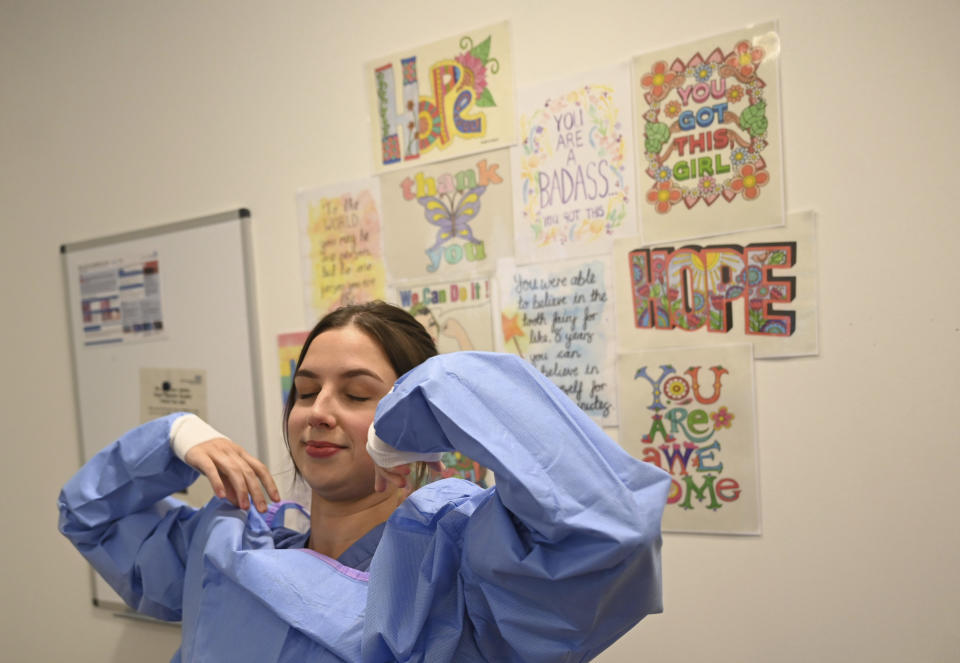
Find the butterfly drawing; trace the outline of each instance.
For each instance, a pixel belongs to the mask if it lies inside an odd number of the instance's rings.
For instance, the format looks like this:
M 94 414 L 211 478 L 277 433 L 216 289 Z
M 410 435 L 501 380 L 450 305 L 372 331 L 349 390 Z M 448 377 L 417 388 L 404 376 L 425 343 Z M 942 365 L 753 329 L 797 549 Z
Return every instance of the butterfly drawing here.
M 481 195 L 485 192 L 486 186 L 478 186 L 465 191 L 458 202 L 455 193 L 449 195 L 447 203 L 441 197 L 431 196 L 426 196 L 416 199 L 424 207 L 426 220 L 433 225 L 438 226 L 435 244 L 429 250 L 435 249 L 453 239 L 463 239 L 475 244 L 480 244 L 481 240 L 476 239 L 469 224 L 476 216 L 480 208 Z

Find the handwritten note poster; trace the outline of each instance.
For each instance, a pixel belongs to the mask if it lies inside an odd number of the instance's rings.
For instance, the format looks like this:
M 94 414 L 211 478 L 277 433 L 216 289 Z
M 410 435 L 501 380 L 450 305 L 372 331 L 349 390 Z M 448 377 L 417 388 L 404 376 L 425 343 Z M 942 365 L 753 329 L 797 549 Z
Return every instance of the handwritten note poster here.
M 499 150 L 430 165 L 419 165 L 411 169 L 383 174 L 380 179 L 384 214 L 384 246 L 387 270 L 391 281 L 458 280 L 493 273 L 498 258 L 513 256 L 512 217 L 512 201 L 510 189 L 510 163 L 508 150 Z
M 512 261 L 502 261 L 498 269 L 500 323 L 499 350 L 523 356 L 575 401 L 580 408 L 602 425 L 616 426 L 616 394 L 613 339 L 613 303 L 608 295 L 610 267 L 609 258 L 598 258 L 516 266 Z
M 385 297 L 385 279 L 381 243 L 381 225 L 379 183 L 375 178 L 303 191 L 297 194 L 297 205 L 301 236 L 301 252 L 304 283 L 306 321 L 311 325 L 324 314 L 340 306 Z
M 617 240 L 614 249 L 617 312 L 617 340 L 620 351 L 641 350 L 656 347 L 711 345 L 747 342 L 753 344 L 758 358 L 810 355 L 818 353 L 816 220 L 814 212 L 791 213 L 786 227 L 728 235 L 711 242 L 642 246 L 635 237 Z
M 375 171 L 380 172 L 398 167 L 409 167 L 510 145 L 515 141 L 514 81 L 509 23 L 503 22 L 371 61 L 365 64 L 365 84 L 369 91 Z
M 413 315 L 430 333 L 441 353 L 472 350 L 485 351 L 495 351 L 491 282 L 488 277 L 454 282 L 437 282 L 414 284 L 397 288 L 390 296 L 390 301 L 400 306 Z
M 513 150 L 514 198 L 517 258 L 518 262 L 607 253 L 615 236 L 636 233 L 635 195 L 630 68 L 624 65 L 520 90 L 518 96 L 520 135 L 518 144 Z
M 779 37 L 775 23 L 768 23 L 636 57 L 634 61 L 634 82 L 638 144 L 643 150 L 640 180 L 642 233 L 645 242 L 661 242 L 780 225 L 784 221 L 779 76 Z
M 670 473 L 672 479 L 663 521 L 664 531 L 734 534 L 759 534 L 761 529 L 758 469 L 756 447 L 753 366 L 750 344 L 718 347 L 659 350 L 619 355 L 617 360 L 619 389 L 621 399 L 619 441 L 629 453 Z

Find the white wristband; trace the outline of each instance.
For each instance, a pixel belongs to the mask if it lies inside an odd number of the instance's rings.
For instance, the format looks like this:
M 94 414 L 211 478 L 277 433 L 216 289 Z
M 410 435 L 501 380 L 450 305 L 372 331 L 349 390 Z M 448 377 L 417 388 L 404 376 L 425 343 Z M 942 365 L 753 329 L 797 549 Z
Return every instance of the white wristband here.
M 442 453 L 425 453 L 400 451 L 389 445 L 377 436 L 372 423 L 368 431 L 366 447 L 368 453 L 376 465 L 386 468 L 417 462 L 436 462 L 441 460 Z
M 222 438 L 226 437 L 196 415 L 192 414 L 186 414 L 174 420 L 170 432 L 170 442 L 172 450 L 179 459 L 184 460 L 188 451 L 198 444 L 216 438 Z

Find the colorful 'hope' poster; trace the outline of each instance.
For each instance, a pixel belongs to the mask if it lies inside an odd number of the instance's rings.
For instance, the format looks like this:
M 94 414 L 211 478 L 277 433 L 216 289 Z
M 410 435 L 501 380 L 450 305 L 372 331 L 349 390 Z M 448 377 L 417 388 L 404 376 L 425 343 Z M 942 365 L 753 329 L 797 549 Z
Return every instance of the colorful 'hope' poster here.
M 628 351 L 660 347 L 691 346 L 748 342 L 754 346 L 756 358 L 813 355 L 818 353 L 817 284 L 815 213 L 805 212 L 789 214 L 787 226 L 724 236 L 707 243 L 642 246 L 636 237 L 617 240 L 614 249 L 618 349 Z
M 736 231 L 781 225 L 784 217 L 779 78 L 779 36 L 774 22 L 639 56 L 633 62 L 638 148 L 643 150 L 640 178 L 642 236 L 647 243 L 721 234 Z
M 343 184 L 318 188 L 297 193 L 297 205 L 301 236 L 301 253 L 304 284 L 306 322 L 311 325 L 324 314 L 338 306 L 383 298 L 385 293 L 385 274 L 382 257 L 379 182 L 373 178 Z
M 619 391 L 621 399 L 619 441 L 630 454 L 670 473 L 672 479 L 663 521 L 663 531 L 729 534 L 760 534 L 761 525 L 754 406 L 754 387 L 751 345 L 660 350 L 619 355 L 617 360 Z
M 384 226 L 384 247 L 389 281 L 455 280 L 493 273 L 498 258 L 513 256 L 512 205 L 510 189 L 510 167 L 508 150 L 504 149 L 431 165 L 419 164 L 415 168 L 383 174 L 380 178 L 384 217 L 388 221 Z
M 616 426 L 616 394 L 613 337 L 613 303 L 608 296 L 610 267 L 609 258 L 596 258 L 517 266 L 511 261 L 502 261 L 498 268 L 500 321 L 499 350 L 524 357 L 569 396 L 576 404 L 602 426 Z
M 510 145 L 515 141 L 514 84 L 509 23 L 503 22 L 368 62 L 365 66 L 365 84 L 369 90 L 375 172 L 427 163 Z
M 549 258 L 608 253 L 614 236 L 629 235 L 636 233 L 635 186 L 630 78 L 629 66 L 623 65 L 521 90 L 518 96 L 520 136 L 519 143 L 513 150 L 515 237 L 518 263 Z

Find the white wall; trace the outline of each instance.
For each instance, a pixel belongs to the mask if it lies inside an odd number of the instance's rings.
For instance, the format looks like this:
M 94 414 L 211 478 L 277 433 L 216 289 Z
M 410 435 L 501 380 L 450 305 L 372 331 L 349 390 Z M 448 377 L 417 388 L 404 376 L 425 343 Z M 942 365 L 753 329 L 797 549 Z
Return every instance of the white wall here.
M 2 318 L 4 532 L 0 555 L 0 658 L 6 661 L 167 661 L 179 638 L 176 629 L 117 619 L 91 608 L 85 563 L 56 532 L 55 495 L 78 463 L 59 244 L 245 206 L 253 211 L 265 394 L 276 392 L 275 333 L 303 325 L 294 190 L 369 174 L 362 63 L 366 59 L 506 18 L 513 22 L 518 85 L 619 61 L 639 52 L 777 17 L 781 28 L 787 209 L 815 208 L 820 214 L 821 356 L 809 359 L 757 362 L 757 381 L 764 534 L 759 539 L 666 535 L 664 549 L 665 614 L 649 618 L 601 657 L 601 661 L 946 661 L 960 657 L 958 529 L 953 507 L 958 435 L 952 409 L 959 394 L 960 324 L 954 248 L 960 236 L 955 202 L 960 6 L 955 0 L 899 2 L 615 0 L 483 3 L 212 0 L 130 1 L 0 0 L 0 307 Z M 271 462 L 282 458 L 278 404 L 268 398 Z

